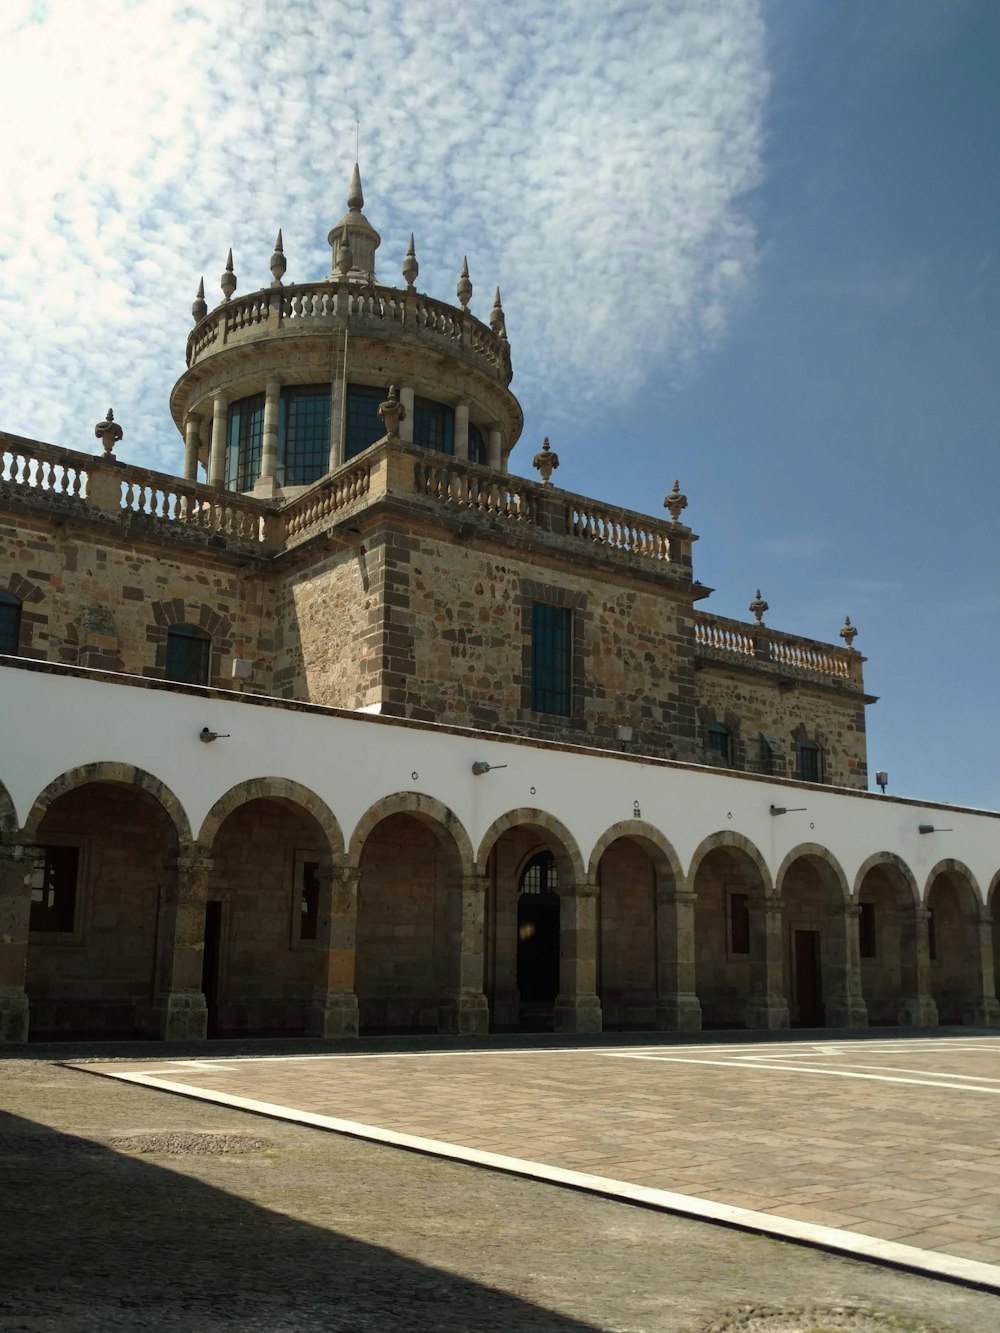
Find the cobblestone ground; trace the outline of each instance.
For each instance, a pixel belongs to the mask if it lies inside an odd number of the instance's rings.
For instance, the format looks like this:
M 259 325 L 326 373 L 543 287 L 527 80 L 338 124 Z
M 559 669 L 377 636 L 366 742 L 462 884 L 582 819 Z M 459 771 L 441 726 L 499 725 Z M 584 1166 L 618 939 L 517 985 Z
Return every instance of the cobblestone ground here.
M 165 1329 L 199 1333 L 236 1327 L 255 1333 L 401 1333 L 405 1330 L 681 1333 L 987 1333 L 1000 1328 L 1000 1299 L 987 1294 L 727 1230 L 93 1077 L 39 1057 L 0 1061 L 0 1329 L 7 1333 Z

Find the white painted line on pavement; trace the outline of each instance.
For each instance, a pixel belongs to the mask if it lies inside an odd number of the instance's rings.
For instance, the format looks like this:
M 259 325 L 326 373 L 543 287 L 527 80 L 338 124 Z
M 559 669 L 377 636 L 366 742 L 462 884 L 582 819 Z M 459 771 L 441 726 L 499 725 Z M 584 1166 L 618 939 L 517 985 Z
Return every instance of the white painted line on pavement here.
M 660 1062 L 717 1066 L 732 1069 L 757 1069 L 778 1072 L 797 1072 L 820 1076 L 829 1076 L 914 1085 L 996 1095 L 1000 1095 L 1000 1087 L 993 1088 L 915 1078 L 902 1078 L 876 1074 L 854 1073 L 844 1069 L 814 1066 L 745 1061 L 701 1059 L 647 1054 L 628 1054 L 617 1052 L 605 1052 L 609 1057 Z

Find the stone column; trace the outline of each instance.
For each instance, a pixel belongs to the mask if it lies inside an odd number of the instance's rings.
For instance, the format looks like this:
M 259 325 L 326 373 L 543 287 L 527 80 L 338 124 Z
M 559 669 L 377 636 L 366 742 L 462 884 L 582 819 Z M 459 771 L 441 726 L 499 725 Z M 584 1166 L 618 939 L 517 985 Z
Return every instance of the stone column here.
M 789 1027 L 789 1011 L 783 984 L 783 907 L 780 898 L 751 899 L 750 909 L 751 957 L 750 965 L 751 981 L 751 995 L 746 1009 L 745 1024 L 748 1029 L 779 1029 Z
M 213 396 L 213 419 L 210 451 L 208 485 L 219 490 L 223 487 L 225 479 L 226 451 L 228 435 L 228 395 L 220 392 Z
M 185 448 L 183 476 L 187 481 L 197 482 L 197 472 L 199 459 L 200 437 L 200 417 L 196 414 L 190 414 L 187 418 L 185 424 Z
M 900 942 L 901 995 L 898 1021 L 901 1026 L 934 1027 L 938 1026 L 938 1013 L 936 1004 L 930 992 L 930 969 L 928 927 L 930 915 L 926 909 L 914 907 L 904 911 Z
M 153 1007 L 154 1026 L 165 1041 L 205 1040 L 207 1033 L 207 1008 L 202 986 L 205 915 L 210 875 L 214 864 L 212 858 L 182 853 L 168 868 L 169 874 L 160 899 L 157 928 L 158 950 L 156 991 Z
M 968 1025 L 993 1027 L 1000 1026 L 1000 1003 L 997 998 L 995 981 L 991 914 L 983 907 L 970 927 L 975 935 L 970 982 L 970 987 L 974 992 L 974 1001 L 963 1017 L 963 1021 Z
M 464 402 L 455 406 L 454 421 L 454 458 L 467 461 L 469 456 L 469 405 Z
M 555 1000 L 553 1012 L 554 1030 L 558 1032 L 581 1033 L 602 1032 L 602 1010 L 596 990 L 597 966 L 596 955 L 597 933 L 597 890 L 594 884 L 585 883 L 560 888 L 560 991 Z
M 487 461 L 489 466 L 495 470 L 500 470 L 502 465 L 502 438 L 500 429 L 489 429 L 487 439 Z
M 672 1031 L 700 1031 L 702 1024 L 700 1004 L 696 991 L 695 966 L 695 912 L 696 894 L 692 891 L 666 888 L 657 890 L 656 907 L 657 993 L 656 1025 L 658 1029 Z
M 279 437 L 280 381 L 272 379 L 266 383 L 262 433 L 261 471 L 254 487 L 254 494 L 267 498 L 272 498 L 278 490 L 276 475 Z
M 414 439 L 414 408 L 415 394 L 412 386 L 402 385 L 399 389 L 399 400 L 405 411 L 405 418 L 400 422 L 399 431 L 399 438 L 405 443 L 412 444 Z
M 358 1036 L 359 1012 L 355 983 L 358 886 L 361 873 L 355 866 L 338 866 L 317 870 L 318 898 L 317 942 L 319 973 L 308 1011 L 306 1029 L 308 1035 L 326 1038 Z
M 829 917 L 829 937 L 826 948 L 825 1003 L 826 1026 L 842 1028 L 866 1028 L 868 1024 L 867 1008 L 862 995 L 859 930 L 860 906 L 855 902 L 841 904 Z
M 28 1036 L 29 1022 L 29 1003 L 25 988 L 32 879 L 35 862 L 41 852 L 39 848 L 22 844 L 0 844 L 0 1044 L 25 1042 Z
M 447 938 L 444 986 L 439 1013 L 439 1028 L 441 1032 L 469 1035 L 486 1035 L 489 1030 L 489 1013 L 486 998 L 483 992 L 485 902 L 487 882 L 484 876 L 468 875 L 447 887 Z

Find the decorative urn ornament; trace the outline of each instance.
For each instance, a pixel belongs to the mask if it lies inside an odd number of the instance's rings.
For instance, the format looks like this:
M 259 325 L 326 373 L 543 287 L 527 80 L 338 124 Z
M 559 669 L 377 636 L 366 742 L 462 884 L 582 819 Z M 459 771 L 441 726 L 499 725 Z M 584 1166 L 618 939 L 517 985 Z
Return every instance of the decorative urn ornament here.
M 749 605 L 748 609 L 754 616 L 758 626 L 763 625 L 763 614 L 769 610 L 769 605 L 762 597 L 760 588 L 756 589 L 755 597 Z
M 858 632 L 857 627 L 853 625 L 849 616 L 845 615 L 845 619 L 844 624 L 839 631 L 839 636 L 843 639 L 848 650 L 853 650 L 853 644 Z
M 123 438 L 123 428 L 114 421 L 113 410 L 109 408 L 105 419 L 96 424 L 94 430 L 95 436 L 100 439 L 105 451 L 105 457 L 112 457 L 115 444 Z
M 390 440 L 398 440 L 398 430 L 400 422 L 406 419 L 405 407 L 398 401 L 398 392 L 396 386 L 392 385 L 389 389 L 387 399 L 380 403 L 377 409 L 377 415 L 384 425 L 386 430 L 386 438 Z
M 665 508 L 669 511 L 672 523 L 678 522 L 682 511 L 688 507 L 688 500 L 686 496 L 679 491 L 679 481 L 675 479 L 672 490 L 665 498 L 663 503 Z
M 541 450 L 534 457 L 532 466 L 538 470 L 544 485 L 550 485 L 551 474 L 559 465 L 559 457 L 551 448 L 548 437 L 544 437 Z

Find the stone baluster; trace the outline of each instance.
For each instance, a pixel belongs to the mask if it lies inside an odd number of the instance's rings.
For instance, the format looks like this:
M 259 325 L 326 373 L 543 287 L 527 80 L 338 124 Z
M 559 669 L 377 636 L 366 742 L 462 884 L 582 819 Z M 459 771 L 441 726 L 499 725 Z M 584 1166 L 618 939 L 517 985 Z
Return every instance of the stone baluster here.
M 487 884 L 485 876 L 468 874 L 447 886 L 447 936 L 444 985 L 439 1011 L 439 1028 L 441 1032 L 469 1035 L 485 1035 L 489 1030 L 489 1015 L 487 1002 L 483 992 L 485 904 Z
M 204 1040 L 207 1035 L 207 1007 L 202 988 L 205 936 L 205 919 L 210 877 L 214 864 L 211 858 L 185 852 L 168 865 L 168 877 L 160 896 L 157 929 L 158 948 L 157 973 L 153 1012 L 156 1029 L 165 1041 Z
M 1000 1025 L 1000 1005 L 996 992 L 992 930 L 992 918 L 989 912 L 983 907 L 971 927 L 975 934 L 970 984 L 975 993 L 975 999 L 964 1016 L 964 1021 L 969 1025 L 995 1027 Z
M 597 968 L 597 890 L 594 884 L 585 882 L 560 888 L 560 989 L 555 1001 L 553 1013 L 555 1031 L 572 1033 L 600 1032 L 602 1028 L 602 1010 L 596 990 Z
M 220 392 L 213 395 L 213 417 L 209 464 L 208 486 L 219 490 L 223 487 L 225 478 L 226 454 L 228 431 L 228 395 Z
M 746 1027 L 756 1029 L 780 1029 L 789 1027 L 789 1011 L 783 987 L 783 910 L 780 898 L 769 898 L 751 900 L 750 913 L 751 951 L 751 993 L 745 1016 Z
M 856 902 L 844 903 L 829 915 L 829 936 L 826 942 L 825 999 L 826 1026 L 841 1028 L 864 1028 L 868 1026 L 867 1008 L 862 995 L 859 929 L 860 907 Z
M 317 941 L 319 972 L 316 988 L 313 992 L 307 1018 L 307 1035 L 325 1038 L 356 1037 L 358 1033 L 359 1013 L 355 982 L 358 890 L 360 873 L 356 866 L 319 867 L 317 874 L 318 888 Z
M 931 914 L 924 908 L 913 907 L 904 910 L 900 941 L 901 998 L 898 1019 L 900 1026 L 933 1027 L 938 1026 L 938 1013 L 936 1004 L 930 992 L 930 964 L 928 927 Z
M 699 1031 L 701 1027 L 701 1011 L 695 984 L 695 914 L 696 894 L 692 891 L 663 887 L 657 890 L 656 907 L 657 993 L 656 1020 L 657 1028 L 670 1031 Z
M 266 498 L 274 497 L 278 489 L 276 476 L 278 449 L 278 434 L 281 384 L 277 379 L 271 379 L 266 382 L 262 432 L 261 471 L 254 488 L 254 494 Z
M 29 1004 L 25 988 L 32 880 L 36 862 L 42 853 L 40 848 L 20 843 L 0 844 L 0 1044 L 25 1042 L 28 1036 L 29 1022 Z

